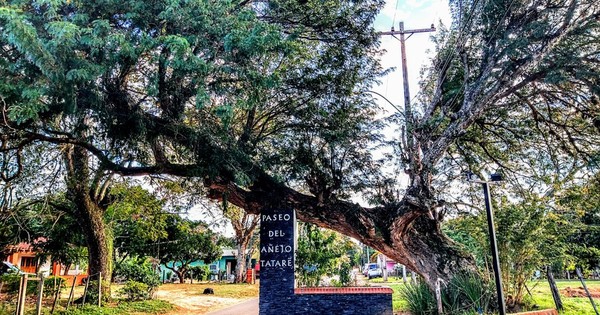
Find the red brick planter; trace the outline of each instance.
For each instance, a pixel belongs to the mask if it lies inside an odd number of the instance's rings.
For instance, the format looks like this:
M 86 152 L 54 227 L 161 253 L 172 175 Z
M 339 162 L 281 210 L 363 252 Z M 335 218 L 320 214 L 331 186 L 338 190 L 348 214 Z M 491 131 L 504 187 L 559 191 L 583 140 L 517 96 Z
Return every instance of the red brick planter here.
M 296 288 L 294 293 L 297 294 L 392 294 L 393 292 L 392 288 L 382 287 L 316 287 L 312 288 Z
M 553 309 L 544 309 L 546 310 L 530 311 L 531 312 L 513 313 L 516 315 L 516 314 L 523 315 L 558 315 L 558 314 L 557 310 Z

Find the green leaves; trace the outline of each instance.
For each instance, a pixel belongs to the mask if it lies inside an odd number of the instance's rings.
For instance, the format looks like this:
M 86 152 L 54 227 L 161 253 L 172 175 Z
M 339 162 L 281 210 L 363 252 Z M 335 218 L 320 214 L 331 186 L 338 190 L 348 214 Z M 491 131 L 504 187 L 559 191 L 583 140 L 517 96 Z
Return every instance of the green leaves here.
M 310 224 L 305 223 L 300 225 L 296 257 L 296 272 L 298 281 L 300 285 L 309 286 L 318 286 L 322 276 L 335 274 L 346 257 L 347 252 L 352 249 L 354 244 L 347 239 L 332 231 L 326 230 Z

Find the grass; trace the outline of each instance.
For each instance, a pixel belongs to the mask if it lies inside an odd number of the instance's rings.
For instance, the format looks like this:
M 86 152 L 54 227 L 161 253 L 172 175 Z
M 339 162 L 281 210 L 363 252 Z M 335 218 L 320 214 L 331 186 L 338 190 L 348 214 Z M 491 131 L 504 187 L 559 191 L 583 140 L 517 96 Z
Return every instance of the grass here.
M 547 281 L 543 280 L 538 283 L 536 282 L 530 282 L 528 285 L 533 296 L 532 298 L 532 302 L 539 306 L 540 309 L 555 308 L 555 305 Z M 560 314 L 569 315 L 594 314 L 593 308 L 588 298 L 586 297 L 567 297 L 561 294 L 561 299 L 565 310 Z M 568 287 L 573 288 L 577 288 L 582 287 L 581 282 L 577 281 L 565 281 L 559 280 L 557 282 L 557 286 L 561 291 Z M 596 280 L 586 280 L 586 286 L 590 289 L 600 290 L 600 281 Z M 594 299 L 597 307 L 600 307 L 600 299 Z
M 224 284 L 213 283 L 209 284 L 164 284 L 158 289 L 162 292 L 163 300 L 157 299 L 147 301 L 131 302 L 127 302 L 117 299 L 113 302 L 100 308 L 92 306 L 86 306 L 84 307 L 71 305 L 67 312 L 65 308 L 70 290 L 70 288 L 65 288 L 61 293 L 61 298 L 57 306 L 54 314 L 65 315 L 101 314 L 108 315 L 129 315 L 179 313 L 179 308 L 167 301 L 171 297 L 175 298 L 184 297 L 213 297 L 237 299 L 246 299 L 258 296 L 258 285 L 240 284 Z M 0 302 L 0 315 L 13 315 L 15 312 L 16 302 L 16 297 L 9 297 L 2 293 L 4 297 Z M 26 308 L 26 314 L 35 314 L 35 296 L 28 296 Z M 51 304 L 53 299 L 45 299 L 43 309 L 43 314 L 50 314 Z M 119 298 L 116 294 L 123 285 L 112 285 L 111 290 L 114 298 Z M 83 294 L 83 286 L 75 288 L 74 295 L 75 300 Z M 214 295 L 206 296 L 202 294 L 204 289 L 209 287 L 214 290 Z M 201 313 L 211 310 L 215 307 L 221 306 L 211 304 L 201 309 Z
M 149 301 L 125 302 L 112 303 L 109 305 L 101 307 L 87 306 L 81 308 L 71 309 L 68 311 L 62 311 L 57 313 L 60 315 L 113 315 L 144 314 L 165 314 L 173 309 L 173 305 L 165 301 L 159 300 L 147 300 Z
M 165 284 L 160 286 L 160 291 L 170 291 L 177 292 L 177 294 L 196 295 L 202 295 L 205 288 L 211 288 L 215 291 L 213 296 L 218 297 L 240 299 L 246 299 L 256 297 L 258 297 L 258 284 L 251 285 L 249 284 L 231 284 L 209 283 L 196 283 L 194 284 Z
M 170 311 L 174 308 L 173 305 L 165 301 L 159 300 L 147 300 L 149 301 L 128 302 L 120 301 L 116 301 L 102 307 L 87 305 L 83 307 L 72 307 L 68 310 L 61 308 L 57 308 L 54 314 L 63 315 L 123 315 L 164 314 Z M 3 302 L 0 306 L 0 315 L 11 315 L 15 314 L 15 308 L 14 303 L 7 303 Z M 27 304 L 25 314 L 35 314 L 35 306 Z M 50 314 L 51 306 L 43 305 L 42 314 Z
M 530 282 L 528 285 L 533 296 L 530 301 L 537 306 L 537 309 L 550 309 L 555 307 L 548 283 L 545 279 L 539 282 Z M 587 297 L 567 297 L 561 294 L 561 299 L 564 306 L 564 311 L 560 313 L 563 315 L 572 315 L 595 314 L 592 305 Z M 401 297 L 399 293 L 404 284 L 401 279 L 399 280 L 390 277 L 388 282 L 383 282 L 382 278 L 371 279 L 369 283 L 383 284 L 392 288 L 394 292 L 392 296 L 392 300 L 394 312 L 408 311 L 408 302 Z M 577 288 L 581 287 L 580 281 L 569 281 L 557 280 L 557 286 L 561 291 L 568 287 L 573 288 Z M 590 289 L 600 290 L 600 280 L 588 280 L 585 285 Z M 600 299 L 594 299 L 597 307 L 600 307 Z

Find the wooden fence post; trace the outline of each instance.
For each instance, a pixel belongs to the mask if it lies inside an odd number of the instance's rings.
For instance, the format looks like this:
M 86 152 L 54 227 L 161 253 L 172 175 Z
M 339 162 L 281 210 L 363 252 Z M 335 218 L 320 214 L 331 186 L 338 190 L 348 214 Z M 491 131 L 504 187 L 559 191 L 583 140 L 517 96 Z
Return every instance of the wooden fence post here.
M 40 274 L 40 280 L 38 290 L 38 294 L 36 308 L 36 314 L 39 315 L 41 314 L 43 297 L 44 283 L 44 275 L 42 274 Z
M 99 281 L 98 288 L 98 307 L 101 307 L 102 291 L 102 274 L 103 273 L 99 272 L 98 277 L 98 283 Z
M 73 279 L 73 281 L 72 285 L 68 299 L 68 301 L 66 306 L 66 310 L 68 310 L 69 307 L 72 299 L 73 298 L 75 283 L 76 283 L 77 275 L 75 275 Z
M 50 313 L 53 314 L 58 300 L 60 297 L 60 291 L 61 293 L 63 279 L 62 278 L 58 278 L 62 280 L 59 281 L 58 287 L 55 294 L 54 300 L 51 311 Z M 55 284 L 57 278 L 55 276 Z M 55 287 L 56 289 L 56 284 Z
M 24 274 L 22 277 L 21 282 L 19 298 L 17 311 L 17 315 L 23 315 L 24 313 L 25 308 L 26 292 L 27 288 L 28 274 Z
M 599 313 L 594 301 L 586 285 L 582 275 L 581 271 L 579 267 L 577 267 L 576 270 L 577 276 L 578 276 L 589 299 L 591 303 L 596 314 L 597 315 L 599 315 Z
M 19 286 L 18 295 L 16 303 L 15 315 L 17 315 L 19 314 L 21 305 L 20 305 L 22 290 L 23 292 L 22 286 L 23 288 L 23 276 L 22 274 L 19 280 Z
M 83 296 L 82 303 L 82 307 L 84 306 L 86 299 L 88 291 L 90 280 L 90 276 L 88 275 L 86 279 L 86 283 Z
M 550 266 L 547 266 L 547 276 L 552 295 L 553 298 L 556 306 L 557 311 L 562 311 L 563 309 L 563 305 L 560 296 L 559 291 L 556 285 Z

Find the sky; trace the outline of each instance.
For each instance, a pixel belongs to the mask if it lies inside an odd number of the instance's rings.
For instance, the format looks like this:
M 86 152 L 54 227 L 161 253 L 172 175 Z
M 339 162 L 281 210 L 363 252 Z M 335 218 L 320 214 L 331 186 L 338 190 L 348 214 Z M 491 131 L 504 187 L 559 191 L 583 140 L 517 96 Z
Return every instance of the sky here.
M 390 31 L 393 24 L 395 31 L 399 30 L 399 22 L 403 21 L 405 30 L 430 28 L 433 23 L 437 28 L 440 20 L 446 25 L 450 25 L 450 16 L 448 6 L 448 0 L 388 0 L 385 6 L 375 20 L 374 27 L 376 31 Z M 401 60 L 400 43 L 398 39 L 385 34 L 381 39 L 381 47 L 386 51 L 381 60 L 384 69 L 395 68 L 393 72 L 381 79 L 381 84 L 372 89 L 383 95 L 391 102 L 401 109 L 403 102 L 403 87 L 401 67 Z M 417 33 L 409 37 L 406 42 L 407 65 L 409 77 L 410 96 L 413 100 L 418 91 L 419 73 L 424 64 L 428 64 L 429 58 L 433 56 L 427 52 L 434 49 L 430 38 L 435 32 L 430 33 Z M 380 105 L 387 110 L 387 115 L 392 114 L 393 108 L 385 101 L 381 100 Z

